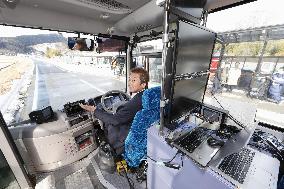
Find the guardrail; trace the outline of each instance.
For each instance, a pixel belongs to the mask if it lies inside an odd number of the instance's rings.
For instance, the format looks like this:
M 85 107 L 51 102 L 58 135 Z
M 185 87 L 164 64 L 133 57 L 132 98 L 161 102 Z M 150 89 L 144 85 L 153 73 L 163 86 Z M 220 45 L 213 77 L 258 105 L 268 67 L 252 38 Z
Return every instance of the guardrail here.
M 1 67 L 1 63 L 0 66 L 0 71 L 11 66 L 15 64 L 15 62 L 13 63 L 11 63 L 7 65 L 6 63 L 6 65 Z

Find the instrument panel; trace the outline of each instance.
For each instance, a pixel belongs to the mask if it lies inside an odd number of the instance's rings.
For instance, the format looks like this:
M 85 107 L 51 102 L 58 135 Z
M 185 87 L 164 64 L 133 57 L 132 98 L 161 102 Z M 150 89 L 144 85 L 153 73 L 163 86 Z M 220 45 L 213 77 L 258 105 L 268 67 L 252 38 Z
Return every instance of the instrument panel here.
M 66 113 L 67 117 L 71 117 L 83 114 L 86 111 L 79 106 L 80 102 L 81 104 L 85 104 L 92 105 L 97 107 L 97 109 L 103 110 L 102 101 L 102 95 L 98 96 L 97 97 L 88 99 L 87 102 L 84 100 L 79 100 L 75 102 L 69 102 L 64 105 L 64 112 Z M 113 104 L 117 103 L 118 102 L 126 100 L 121 98 L 124 98 L 122 97 L 118 94 L 112 94 L 112 95 L 105 97 L 105 98 L 104 102 L 107 109 L 112 108 Z
M 113 104 L 114 104 L 121 101 L 125 101 L 125 99 L 121 99 L 124 97 L 122 97 L 118 94 L 114 94 L 116 95 L 113 95 L 106 97 L 104 101 L 106 108 L 112 108 Z M 101 104 L 102 99 L 101 101 L 102 96 L 97 96 L 99 97 L 92 98 L 88 100 L 88 104 L 90 105 L 94 105 L 99 109 L 103 110 L 102 103 Z

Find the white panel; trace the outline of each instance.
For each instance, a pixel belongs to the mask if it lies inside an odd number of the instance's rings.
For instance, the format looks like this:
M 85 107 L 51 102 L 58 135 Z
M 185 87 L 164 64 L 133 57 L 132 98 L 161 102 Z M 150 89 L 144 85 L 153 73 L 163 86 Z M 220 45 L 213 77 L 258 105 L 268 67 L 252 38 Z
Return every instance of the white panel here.
M 0 22 L 11 25 L 25 26 L 40 27 L 47 29 L 59 30 L 84 32 L 91 33 L 106 33 L 110 25 L 97 20 L 79 16 L 65 14 L 60 12 L 55 12 L 38 8 L 21 6 L 19 5 L 14 10 L 10 9 L 1 9 L 2 14 L 0 16 Z
M 155 0 L 152 0 L 152 1 L 148 3 L 134 12 L 130 14 L 115 24 L 115 29 L 119 30 L 116 32 L 122 32 L 130 34 L 133 33 L 138 32 L 137 27 L 139 28 L 140 27 L 144 25 L 148 25 L 152 27 L 151 28 L 157 27 L 163 25 L 163 8 L 156 5 Z

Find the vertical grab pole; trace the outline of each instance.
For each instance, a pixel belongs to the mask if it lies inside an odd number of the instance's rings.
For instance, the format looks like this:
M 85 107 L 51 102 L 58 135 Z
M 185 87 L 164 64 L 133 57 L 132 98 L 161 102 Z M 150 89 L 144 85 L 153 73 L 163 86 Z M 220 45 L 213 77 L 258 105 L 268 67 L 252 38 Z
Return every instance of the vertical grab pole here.
M 159 135 L 162 136 L 164 135 L 163 128 L 165 123 L 164 118 L 164 109 L 166 104 L 165 89 L 166 71 L 166 61 L 167 51 L 169 40 L 169 19 L 170 11 L 169 13 L 170 5 L 170 1 L 172 0 L 166 0 L 164 6 L 164 24 L 163 39 L 163 43 L 162 62 L 162 69 L 163 67 L 162 74 L 161 90 L 160 109 L 160 120 Z
M 130 75 L 130 71 L 132 67 L 132 47 L 130 43 L 129 43 L 127 48 L 127 52 L 126 59 L 127 57 L 126 62 L 127 60 L 126 67 L 126 92 L 129 93 L 128 80 L 128 79 Z

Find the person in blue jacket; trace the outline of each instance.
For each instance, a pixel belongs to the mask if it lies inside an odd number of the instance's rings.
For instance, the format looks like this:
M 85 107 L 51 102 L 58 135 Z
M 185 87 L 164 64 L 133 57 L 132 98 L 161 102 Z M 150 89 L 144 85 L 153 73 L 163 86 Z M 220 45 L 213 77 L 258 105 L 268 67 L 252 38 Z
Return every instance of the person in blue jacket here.
M 274 100 L 278 103 L 280 103 L 282 99 L 283 101 L 284 99 L 283 95 L 282 93 L 284 85 L 284 67 L 281 68 L 273 74 L 271 79 L 272 81 L 268 91 L 268 96 Z
M 142 95 L 144 91 L 148 84 L 149 78 L 149 74 L 145 69 L 141 68 L 135 68 L 131 70 L 128 84 L 129 90 L 132 94 L 131 100 L 126 103 L 122 105 L 117 109 L 116 113 L 112 114 L 96 108 L 96 106 L 84 105 L 80 105 L 82 108 L 88 111 L 93 112 L 95 117 L 101 120 L 105 124 L 105 128 L 104 133 L 107 139 L 107 141 L 116 152 L 118 154 L 123 153 L 124 147 L 124 142 L 129 132 L 131 125 L 136 113 L 142 109 Z

